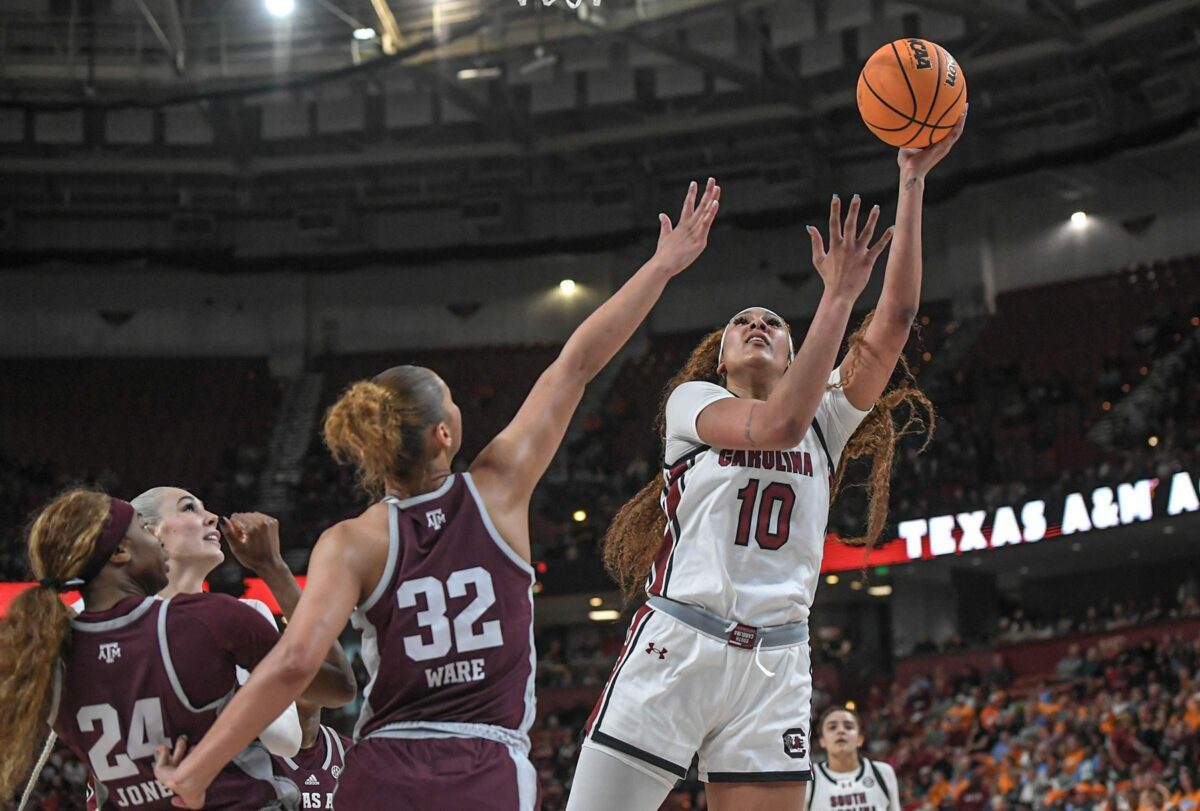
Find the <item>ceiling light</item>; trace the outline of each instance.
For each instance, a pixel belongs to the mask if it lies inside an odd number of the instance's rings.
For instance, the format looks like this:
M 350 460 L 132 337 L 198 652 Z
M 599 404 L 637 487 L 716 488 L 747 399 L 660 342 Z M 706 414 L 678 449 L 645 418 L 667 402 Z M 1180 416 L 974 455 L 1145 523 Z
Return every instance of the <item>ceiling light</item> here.
M 354 30 L 353 35 L 354 39 L 361 41 L 367 41 L 375 39 L 377 36 L 375 29 L 368 27 L 362 27 Z
M 295 10 L 295 0 L 265 0 L 265 6 L 268 12 L 273 16 L 282 18 L 290 15 Z
M 613 609 L 601 609 L 588 612 L 588 619 L 595 622 L 609 622 L 618 620 L 620 617 L 620 611 Z

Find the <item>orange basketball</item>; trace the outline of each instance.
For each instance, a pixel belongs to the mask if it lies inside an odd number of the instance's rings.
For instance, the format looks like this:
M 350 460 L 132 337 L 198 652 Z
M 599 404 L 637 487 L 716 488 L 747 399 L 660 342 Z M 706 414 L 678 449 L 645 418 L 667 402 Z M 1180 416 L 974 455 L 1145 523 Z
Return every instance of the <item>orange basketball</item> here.
M 871 131 L 884 142 L 896 147 L 922 148 L 930 146 L 948 135 L 957 122 L 967 102 L 967 92 L 965 77 L 958 63 L 944 48 L 930 41 L 914 38 L 897 40 L 878 49 L 862 68 L 857 87 L 857 104 L 863 120 Z

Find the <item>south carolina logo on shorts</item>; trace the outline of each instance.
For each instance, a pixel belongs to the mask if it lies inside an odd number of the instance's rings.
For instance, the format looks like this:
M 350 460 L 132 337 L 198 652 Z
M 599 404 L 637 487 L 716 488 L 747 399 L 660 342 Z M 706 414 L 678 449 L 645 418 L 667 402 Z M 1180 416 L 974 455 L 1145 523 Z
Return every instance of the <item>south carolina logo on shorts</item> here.
M 807 749 L 805 739 L 805 730 L 798 728 L 787 729 L 783 734 L 783 747 L 785 754 L 794 759 L 804 759 L 807 755 Z

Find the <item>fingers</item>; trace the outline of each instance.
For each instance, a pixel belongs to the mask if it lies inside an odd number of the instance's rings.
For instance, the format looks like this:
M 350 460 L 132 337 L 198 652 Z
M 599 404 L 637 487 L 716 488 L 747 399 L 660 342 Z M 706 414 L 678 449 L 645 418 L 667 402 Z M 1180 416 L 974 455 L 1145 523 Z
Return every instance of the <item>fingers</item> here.
M 678 226 L 683 226 L 690 218 L 695 208 L 695 203 L 698 187 L 695 181 L 692 181 L 689 186 L 678 221 Z
M 869 245 L 873 237 L 874 231 L 880 216 L 880 206 L 874 205 L 869 214 L 865 226 L 859 234 L 857 238 L 860 245 Z
M 829 224 L 830 242 L 830 248 L 842 239 L 842 230 L 840 213 L 841 209 L 840 199 L 837 194 L 834 194 L 831 201 L 830 208 Z
M 812 260 L 815 267 L 820 267 L 826 257 L 826 253 L 823 239 L 818 229 L 810 225 L 805 227 L 809 234 L 812 244 Z
M 660 229 L 659 241 L 661 242 L 665 237 L 669 236 L 673 229 L 669 217 L 664 213 L 659 213 Z
M 187 735 L 181 735 L 177 740 L 172 756 L 172 765 L 178 765 L 182 760 L 187 750 Z
M 891 240 L 894 235 L 895 230 L 895 226 L 889 226 L 880 238 L 868 253 L 872 265 L 875 262 Z
M 855 239 L 858 229 L 857 225 L 861 203 L 861 199 L 858 194 L 854 194 L 847 209 L 845 220 L 841 232 L 842 238 L 851 240 Z

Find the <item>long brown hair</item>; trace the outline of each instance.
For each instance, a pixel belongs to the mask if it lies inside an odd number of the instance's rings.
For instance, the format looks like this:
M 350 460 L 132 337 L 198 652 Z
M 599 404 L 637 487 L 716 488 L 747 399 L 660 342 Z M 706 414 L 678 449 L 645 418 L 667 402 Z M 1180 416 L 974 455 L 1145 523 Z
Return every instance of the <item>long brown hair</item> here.
M 832 490 L 831 503 L 847 484 L 844 477 L 849 461 L 871 459 L 871 468 L 864 481 L 856 485 L 865 488 L 869 506 L 867 528 L 864 535 L 838 539 L 848 545 L 874 548 L 886 525 L 891 473 L 897 444 L 905 435 L 925 433 L 921 451 L 927 446 L 936 424 L 936 414 L 933 405 L 916 384 L 905 358 L 901 355 L 898 366 L 898 381 L 880 397 L 843 449 Z M 627 600 L 634 599 L 650 569 L 664 537 L 667 522 L 659 503 L 663 485 L 661 477 L 655 477 L 618 511 L 603 539 L 603 556 L 606 569 L 619 585 Z M 695 348 L 683 366 L 669 381 L 662 394 L 654 428 L 665 443 L 665 406 L 672 392 L 684 382 L 703 381 L 724 384 L 724 377 L 716 372 L 722 329 L 706 335 Z M 870 351 L 865 342 L 865 332 L 873 316 L 872 310 L 849 339 L 848 348 L 864 352 Z M 852 378 L 854 368 L 843 369 L 842 387 Z M 907 405 L 907 412 L 898 426 L 896 415 L 902 405 Z
M 7 615 L 0 624 L 0 722 L 0 793 L 0 797 L 10 798 L 27 771 L 41 737 L 50 702 L 57 662 L 69 653 L 71 613 L 54 589 L 37 585 L 19 593 L 9 607 Z M 50 501 L 33 520 L 27 539 L 31 567 L 36 577 L 65 581 L 80 574 L 92 552 L 108 519 L 110 496 L 95 490 L 73 489 Z

